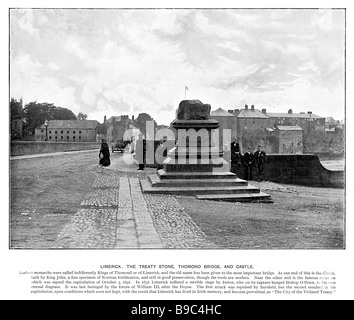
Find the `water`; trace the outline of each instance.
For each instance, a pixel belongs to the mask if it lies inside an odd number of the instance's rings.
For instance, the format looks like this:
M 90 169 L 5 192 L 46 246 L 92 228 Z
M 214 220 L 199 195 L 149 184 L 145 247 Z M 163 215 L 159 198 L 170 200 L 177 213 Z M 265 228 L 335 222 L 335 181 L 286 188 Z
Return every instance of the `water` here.
M 326 169 L 336 171 L 343 171 L 345 166 L 345 162 L 344 159 L 341 159 L 337 160 L 332 160 L 320 161 L 321 163 Z

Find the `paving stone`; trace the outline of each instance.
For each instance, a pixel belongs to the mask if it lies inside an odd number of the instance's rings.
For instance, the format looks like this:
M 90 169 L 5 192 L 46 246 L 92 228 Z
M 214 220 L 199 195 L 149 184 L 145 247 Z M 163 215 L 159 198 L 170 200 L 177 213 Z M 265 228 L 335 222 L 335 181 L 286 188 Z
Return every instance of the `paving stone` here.
M 115 244 L 116 211 L 111 209 L 81 209 L 74 215 L 69 224 L 64 227 L 58 237 L 58 246 L 64 248 L 103 248 L 101 247 L 113 248 Z
M 81 207 L 91 207 L 81 209 L 76 213 L 58 236 L 58 248 L 110 248 L 114 249 L 135 248 L 149 249 L 170 248 L 214 248 L 215 246 L 212 242 L 208 241 L 205 235 L 179 204 L 175 196 L 153 194 L 143 194 L 141 188 L 139 179 L 143 179 L 146 177 L 143 173 L 115 171 L 91 166 L 90 170 L 95 170 L 96 176 L 92 188 L 81 203 Z

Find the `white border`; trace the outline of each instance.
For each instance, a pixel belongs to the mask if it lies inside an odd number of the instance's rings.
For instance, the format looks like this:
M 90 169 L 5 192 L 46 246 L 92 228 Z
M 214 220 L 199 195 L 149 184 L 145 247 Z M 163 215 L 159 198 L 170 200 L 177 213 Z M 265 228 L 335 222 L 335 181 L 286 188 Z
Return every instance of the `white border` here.
M 202 250 L 116 250 L 69 250 L 65 251 L 49 250 L 8 250 L 9 177 L 8 173 L 9 165 L 6 153 L 9 153 L 8 140 L 8 77 L 4 71 L 1 82 L 1 100 L 4 104 L 1 108 L 1 117 L 7 125 L 2 127 L 3 133 L 1 143 L 1 149 L 6 151 L 2 161 L 1 197 L 0 268 L 1 283 L 0 299 L 36 299 L 31 295 L 25 293 L 29 286 L 18 275 L 18 271 L 33 270 L 81 270 L 99 269 L 99 264 L 214 264 L 251 264 L 255 266 L 255 270 L 286 270 L 335 271 L 338 277 L 338 287 L 335 299 L 351 299 L 354 285 L 353 274 L 353 219 L 351 207 L 351 198 L 347 199 L 346 216 L 346 250 L 214 250 L 210 251 Z M 346 125 L 350 123 L 352 117 L 353 95 L 353 53 L 351 39 L 353 39 L 353 5 L 348 1 L 300 1 L 296 2 L 284 1 L 251 1 L 237 2 L 225 1 L 210 2 L 206 3 L 201 1 L 179 1 L 175 3 L 156 1 L 149 1 L 149 7 L 156 8 L 179 7 L 188 8 L 207 7 L 214 8 L 218 7 L 231 8 L 260 8 L 264 7 L 273 8 L 295 8 L 299 7 L 314 8 L 347 8 L 347 73 L 347 94 Z M 8 7 L 64 7 L 125 8 L 139 7 L 146 8 L 148 3 L 141 1 L 64 1 L 49 1 L 2 1 L 1 6 L 1 58 L 2 70 L 8 70 Z M 205 299 L 279 299 L 281 296 L 205 296 L 195 295 L 191 297 L 185 296 L 134 296 L 129 295 L 116 297 L 95 296 L 94 299 Z M 348 190 L 352 190 L 352 181 L 348 178 L 352 176 L 351 161 L 352 152 L 348 147 L 347 152 L 347 176 L 346 194 L 350 197 Z M 325 299 L 330 297 L 318 296 L 292 296 L 288 297 L 282 296 L 281 299 Z M 55 297 L 46 296 L 45 299 L 77 299 L 77 296 Z M 351 128 L 347 125 L 347 141 L 351 143 Z M 39 300 L 44 296 L 38 296 Z M 89 297 L 79 297 L 85 299 Z

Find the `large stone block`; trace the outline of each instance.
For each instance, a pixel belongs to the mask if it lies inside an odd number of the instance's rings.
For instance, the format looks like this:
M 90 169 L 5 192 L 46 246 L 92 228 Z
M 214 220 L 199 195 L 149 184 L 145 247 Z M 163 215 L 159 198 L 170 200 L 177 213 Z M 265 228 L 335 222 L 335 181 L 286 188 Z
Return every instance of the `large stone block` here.
M 180 102 L 179 107 L 177 113 L 177 120 L 208 120 L 210 116 L 211 105 L 207 104 L 203 104 L 200 100 L 184 100 Z

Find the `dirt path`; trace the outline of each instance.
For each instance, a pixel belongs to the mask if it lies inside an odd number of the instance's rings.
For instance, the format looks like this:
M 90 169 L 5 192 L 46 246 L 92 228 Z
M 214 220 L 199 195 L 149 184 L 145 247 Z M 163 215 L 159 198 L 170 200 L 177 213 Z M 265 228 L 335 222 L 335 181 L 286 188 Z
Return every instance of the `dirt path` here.
M 281 185 L 270 182 L 256 182 L 252 181 L 251 184 L 272 195 L 273 203 L 223 203 L 208 201 L 203 205 L 197 200 L 187 197 L 178 198 L 181 204 L 208 237 L 222 248 L 253 249 L 327 249 L 344 248 L 344 189 L 316 188 L 292 185 Z
M 159 228 L 160 235 L 166 247 L 181 247 L 200 246 L 199 241 L 195 241 L 193 237 L 204 234 L 211 243 L 215 244 L 215 248 L 260 249 L 307 249 L 321 248 L 331 249 L 344 247 L 344 189 L 313 188 L 289 185 L 281 185 L 268 182 L 251 182 L 251 184 L 272 195 L 273 203 L 229 203 L 197 200 L 193 197 L 177 197 L 160 195 L 156 197 L 144 196 L 153 213 L 154 225 Z M 82 208 L 81 204 L 85 201 L 95 181 L 98 156 L 96 151 L 89 152 L 14 159 L 10 161 L 11 196 L 10 203 L 10 247 L 40 249 L 56 247 L 59 234 L 72 223 L 72 219 Z M 119 152 L 112 155 L 112 166 L 106 169 L 107 174 L 119 172 L 124 176 L 143 178 L 155 169 L 149 169 L 145 172 L 137 171 L 135 165 L 124 162 Z M 184 225 L 193 229 L 192 234 L 184 231 Z M 190 237 L 189 243 L 184 244 L 177 243 Z M 89 213 L 93 210 L 87 207 Z

